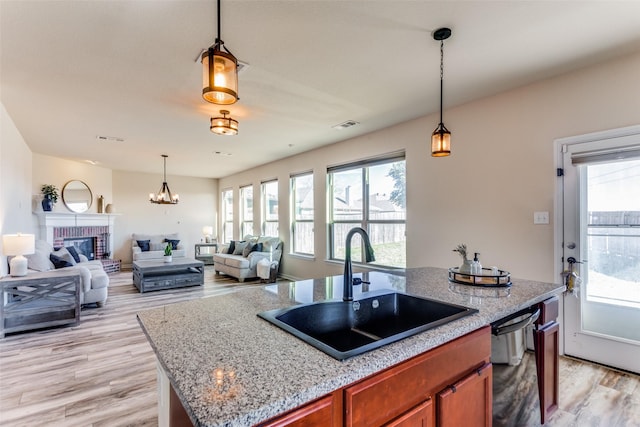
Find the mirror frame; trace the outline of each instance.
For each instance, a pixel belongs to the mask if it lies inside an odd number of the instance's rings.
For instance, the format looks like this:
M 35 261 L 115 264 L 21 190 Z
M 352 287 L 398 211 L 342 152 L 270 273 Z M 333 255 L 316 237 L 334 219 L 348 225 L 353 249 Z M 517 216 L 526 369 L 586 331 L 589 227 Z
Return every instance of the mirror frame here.
M 82 213 L 87 212 L 91 208 L 93 200 L 93 195 L 91 190 L 89 186 L 84 182 L 80 180 L 71 180 L 64 184 L 61 194 L 63 202 L 66 208 L 72 212 L 77 213 Z M 65 191 L 69 185 L 74 183 L 79 183 L 84 186 L 89 193 L 89 199 L 87 204 L 86 209 L 80 210 L 72 208 L 72 203 L 65 198 Z

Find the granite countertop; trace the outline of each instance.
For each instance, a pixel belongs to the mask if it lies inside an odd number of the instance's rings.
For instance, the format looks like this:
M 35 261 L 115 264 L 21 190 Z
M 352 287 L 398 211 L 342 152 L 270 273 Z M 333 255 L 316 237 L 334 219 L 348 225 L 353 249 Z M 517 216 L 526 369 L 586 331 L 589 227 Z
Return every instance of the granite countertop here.
M 374 272 L 354 274 L 372 283 L 354 287 L 354 299 L 363 294 L 362 286 L 368 286 L 370 290 L 389 289 L 479 309 L 478 313 L 344 361 L 338 361 L 257 316 L 259 312 L 304 303 L 342 297 L 342 276 L 267 285 L 223 295 L 170 305 L 137 313 L 140 323 L 180 399 L 195 425 L 210 426 L 249 426 L 296 407 L 498 320 L 562 292 L 564 285 L 514 279 L 511 288 L 483 288 L 449 283 L 446 268 L 413 268 L 401 273 Z

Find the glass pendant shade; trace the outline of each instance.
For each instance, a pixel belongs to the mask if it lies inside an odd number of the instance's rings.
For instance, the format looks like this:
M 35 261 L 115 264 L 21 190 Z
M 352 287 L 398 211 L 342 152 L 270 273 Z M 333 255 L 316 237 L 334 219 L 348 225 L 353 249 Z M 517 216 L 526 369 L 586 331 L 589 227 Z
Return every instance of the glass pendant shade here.
M 213 133 L 220 135 L 238 135 L 238 121 L 230 117 L 226 117 L 230 112 L 226 110 L 220 110 L 220 113 L 224 116 L 220 117 L 211 118 L 211 122 L 210 129 Z
M 237 59 L 231 54 L 220 49 L 220 44 L 215 44 L 202 54 L 203 74 L 203 85 L 202 96 L 208 102 L 220 105 L 227 105 L 234 104 L 238 99 Z
M 432 135 L 431 148 L 432 153 L 432 157 L 440 157 L 449 156 L 451 152 L 450 144 L 451 138 L 451 134 L 448 130 L 443 123 L 439 123 L 438 127 L 434 131 Z

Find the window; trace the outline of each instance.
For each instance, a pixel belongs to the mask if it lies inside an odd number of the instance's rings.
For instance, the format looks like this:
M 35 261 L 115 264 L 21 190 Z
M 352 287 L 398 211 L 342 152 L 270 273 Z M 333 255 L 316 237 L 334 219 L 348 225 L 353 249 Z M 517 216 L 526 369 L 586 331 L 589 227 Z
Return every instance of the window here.
M 241 204 L 240 209 L 241 216 L 240 220 L 240 224 L 241 238 L 247 235 L 253 235 L 253 185 L 242 187 L 240 189 L 240 200 Z
M 222 191 L 222 222 L 223 220 L 222 229 L 222 243 L 229 243 L 233 238 L 233 191 L 230 189 Z
M 312 172 L 298 175 L 291 176 L 290 180 L 291 190 L 292 222 L 291 231 L 292 253 L 307 255 L 314 255 L 314 203 L 313 176 Z
M 262 216 L 263 220 L 262 229 L 263 235 L 268 236 L 279 236 L 278 231 L 278 180 L 262 182 Z
M 361 227 L 367 231 L 374 249 L 376 259 L 375 264 L 393 267 L 406 267 L 406 199 L 405 195 L 406 179 L 404 153 L 390 157 L 360 162 L 354 164 L 328 168 L 330 206 L 329 221 L 330 259 L 344 259 L 346 235 L 352 227 Z M 363 260 L 360 236 L 356 234 L 352 242 L 352 260 L 359 263 Z

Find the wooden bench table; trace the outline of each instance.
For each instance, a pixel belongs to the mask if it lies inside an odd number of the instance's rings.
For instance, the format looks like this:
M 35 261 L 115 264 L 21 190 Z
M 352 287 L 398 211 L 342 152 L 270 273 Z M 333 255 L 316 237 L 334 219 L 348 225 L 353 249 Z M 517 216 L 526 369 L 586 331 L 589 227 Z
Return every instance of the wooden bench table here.
M 81 277 L 79 272 L 70 271 L 60 272 L 51 272 L 31 273 L 26 276 L 18 277 L 6 276 L 0 280 L 2 299 L 0 303 L 0 339 L 7 333 L 23 331 L 61 325 L 78 324 L 80 319 L 80 295 Z

